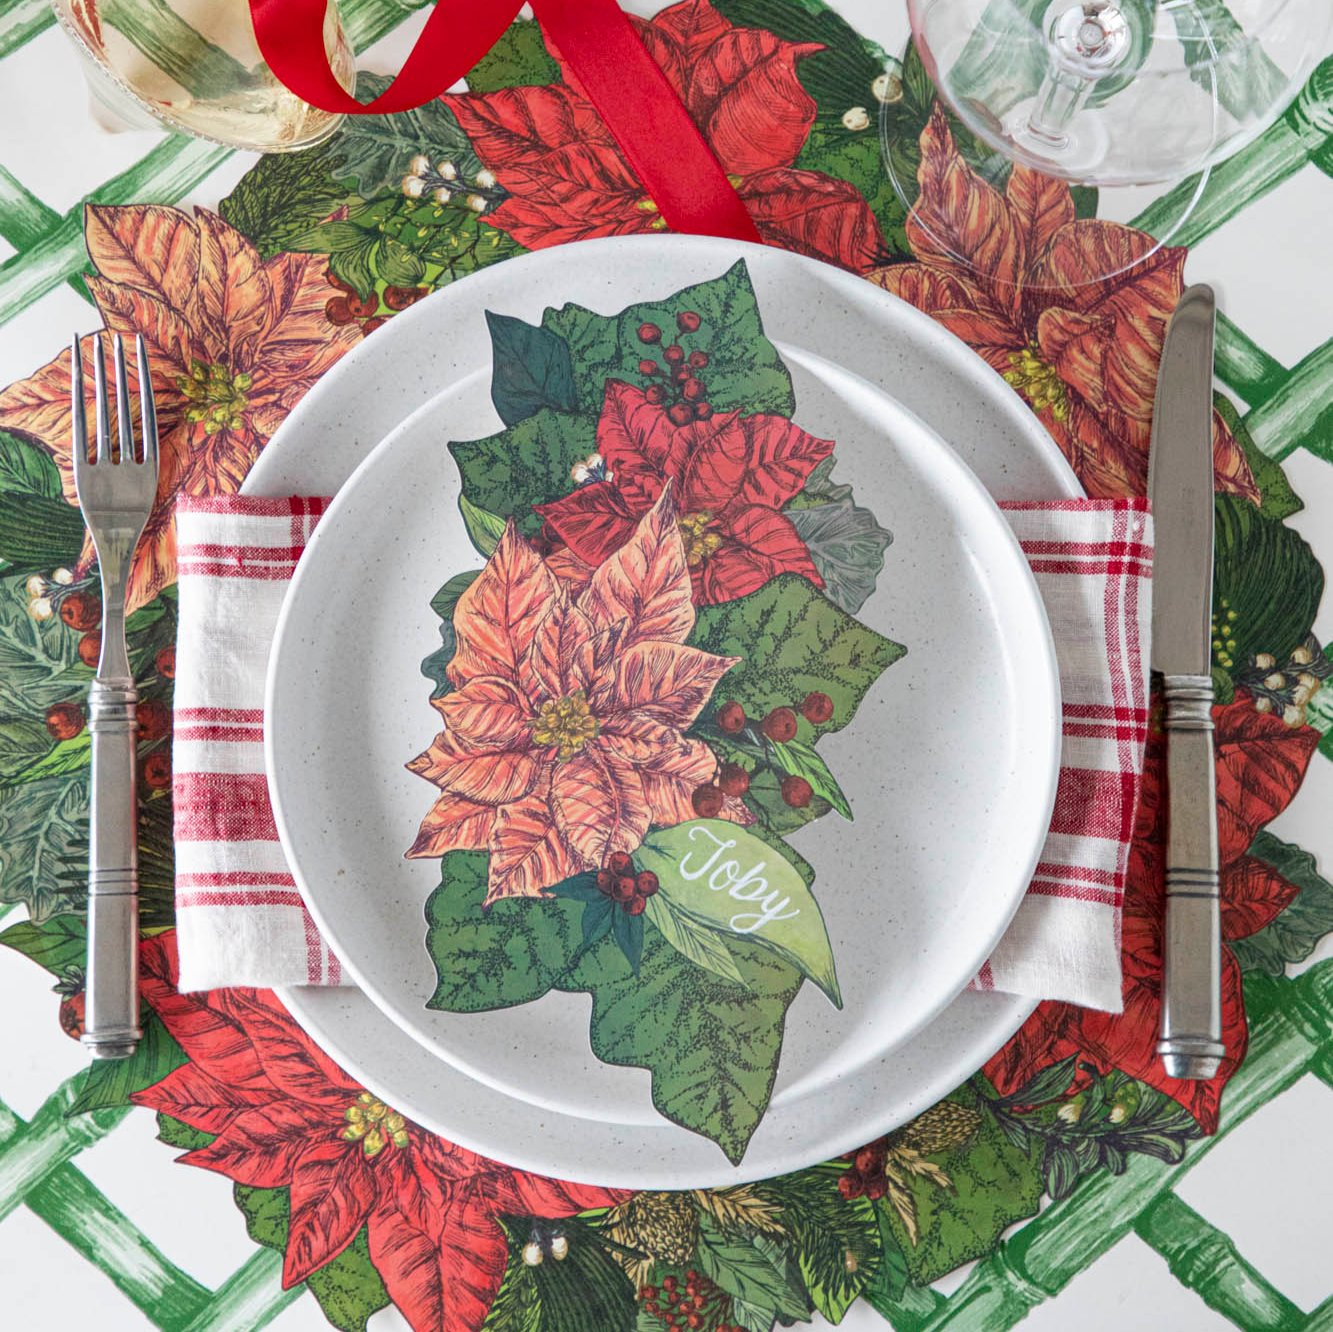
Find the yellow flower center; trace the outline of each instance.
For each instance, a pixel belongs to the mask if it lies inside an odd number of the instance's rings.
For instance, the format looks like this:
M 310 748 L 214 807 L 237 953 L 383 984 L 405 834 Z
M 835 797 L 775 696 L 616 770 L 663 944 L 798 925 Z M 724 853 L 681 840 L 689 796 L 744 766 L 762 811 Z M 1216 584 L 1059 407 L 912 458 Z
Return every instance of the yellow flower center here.
M 1054 368 L 1042 359 L 1036 347 L 1029 346 L 1020 351 L 1009 354 L 1010 369 L 1003 374 L 1004 380 L 1026 397 L 1036 412 L 1049 408 L 1055 421 L 1066 422 L 1069 414 L 1069 402 L 1065 386 Z
M 345 1127 L 340 1135 L 345 1142 L 361 1142 L 363 1154 L 368 1158 L 376 1157 L 385 1147 L 407 1148 L 409 1144 L 406 1122 L 402 1116 L 368 1092 L 363 1092 L 344 1112 Z
M 713 516 L 707 511 L 686 515 L 678 520 L 687 561 L 691 567 L 698 567 L 722 545 L 721 535 L 706 529 Z
M 215 434 L 225 428 L 237 429 L 243 425 L 248 402 L 246 394 L 253 384 L 252 375 L 243 372 L 234 375 L 225 363 L 207 364 L 198 360 L 192 360 L 189 374 L 177 376 L 176 385 L 187 401 L 185 420 L 194 423 L 202 422 L 207 434 Z
M 539 744 L 557 746 L 557 760 L 564 761 L 574 756 L 599 734 L 600 726 L 590 708 L 584 691 L 578 690 L 557 700 L 549 700 L 542 705 L 532 724 L 534 740 Z

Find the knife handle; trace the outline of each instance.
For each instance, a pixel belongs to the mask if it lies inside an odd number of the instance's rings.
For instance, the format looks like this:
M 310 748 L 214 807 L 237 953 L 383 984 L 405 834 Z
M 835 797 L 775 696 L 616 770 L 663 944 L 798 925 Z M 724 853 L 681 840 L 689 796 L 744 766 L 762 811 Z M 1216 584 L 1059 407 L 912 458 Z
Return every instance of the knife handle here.
M 1212 709 L 1215 695 L 1210 675 L 1168 675 L 1164 678 L 1168 825 L 1166 862 L 1165 971 L 1158 1050 L 1169 1076 L 1197 1081 L 1213 1077 L 1226 1050 L 1222 1042 L 1219 862 L 1216 808 Z

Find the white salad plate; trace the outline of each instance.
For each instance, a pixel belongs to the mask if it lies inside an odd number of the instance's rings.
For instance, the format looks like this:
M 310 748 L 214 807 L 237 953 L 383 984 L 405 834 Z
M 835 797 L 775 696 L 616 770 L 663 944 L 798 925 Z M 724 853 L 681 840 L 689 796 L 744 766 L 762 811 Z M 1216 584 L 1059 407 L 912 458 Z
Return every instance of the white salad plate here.
M 280 430 L 245 484 L 251 494 L 338 493 L 292 583 L 271 665 L 268 728 L 270 783 L 283 842 L 314 917 L 362 989 L 286 991 L 285 1002 L 332 1055 L 405 1114 L 473 1149 L 549 1175 L 642 1187 L 691 1187 L 778 1174 L 852 1147 L 916 1113 L 980 1065 L 1031 1009 L 1028 1000 L 961 992 L 1015 911 L 1045 831 L 1058 761 L 1058 685 L 1044 612 L 1016 543 L 965 461 L 997 499 L 1078 496 L 1075 478 L 1031 415 L 975 356 L 919 313 L 844 273 L 776 251 L 691 237 L 594 242 L 521 258 L 457 284 L 400 316 L 328 375 Z M 909 649 L 868 688 L 852 723 L 819 743 L 857 818 L 848 824 L 831 812 L 787 838 L 811 864 L 844 1001 L 840 1011 L 811 983 L 792 1002 L 771 1102 L 738 1166 L 730 1167 L 709 1139 L 675 1125 L 654 1110 L 646 1071 L 599 1062 L 589 1047 L 586 997 L 563 993 L 497 1012 L 458 1014 L 425 1008 L 437 979 L 424 945 L 423 905 L 439 883 L 439 861 L 402 858 L 437 791 L 404 768 L 439 729 L 419 663 L 440 640 L 429 599 L 450 576 L 482 565 L 458 510 L 459 474 L 445 442 L 480 438 L 503 428 L 491 405 L 486 310 L 538 323 L 545 307 L 571 301 L 605 314 L 717 277 L 745 258 L 767 332 L 793 376 L 796 424 L 834 443 L 835 475 L 893 536 L 875 590 L 856 618 Z

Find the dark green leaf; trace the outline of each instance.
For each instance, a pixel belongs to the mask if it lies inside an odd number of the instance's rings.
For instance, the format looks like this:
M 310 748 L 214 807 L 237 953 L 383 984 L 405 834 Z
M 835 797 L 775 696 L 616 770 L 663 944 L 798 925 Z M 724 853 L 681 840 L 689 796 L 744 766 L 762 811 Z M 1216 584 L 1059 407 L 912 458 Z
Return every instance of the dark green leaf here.
M 88 777 L 86 768 L 78 772 L 45 778 L 0 792 L 0 901 L 24 903 L 34 921 L 82 908 L 87 889 L 78 873 L 73 883 L 65 873 L 66 863 L 85 864 L 88 833 Z
M 811 1308 L 804 1292 L 777 1252 L 759 1247 L 754 1238 L 724 1234 L 707 1215 L 700 1215 L 695 1261 L 702 1272 L 724 1290 L 754 1306 L 772 1310 L 780 1317 L 807 1320 Z
M 615 910 L 612 919 L 612 932 L 616 943 L 627 960 L 634 975 L 638 976 L 644 938 L 643 915 L 633 916 L 622 910 Z
M 745 262 L 741 260 L 720 277 L 682 290 L 666 300 L 633 305 L 616 317 L 603 316 L 572 304 L 545 313 L 542 324 L 565 340 L 570 350 L 580 408 L 594 417 L 600 413 L 608 378 L 637 384 L 641 379 L 637 367 L 647 349 L 637 336 L 644 323 L 656 324 L 668 344 L 679 336 L 690 351 L 702 350 L 709 356 L 708 397 L 715 410 L 741 410 L 748 413 L 769 412 L 791 417 L 795 406 L 790 377 L 775 348 L 764 335 L 762 321 Z M 677 335 L 676 315 L 684 310 L 699 313 L 702 323 L 697 333 Z
M 1219 392 L 1214 397 L 1215 408 L 1243 450 L 1261 497 L 1260 512 L 1270 518 L 1281 520 L 1301 510 L 1304 506 L 1291 487 L 1280 463 L 1261 451 L 1254 443 L 1244 421 L 1230 400 Z
M 878 524 L 870 511 L 844 499 L 809 508 L 791 510 L 788 516 L 807 547 L 823 581 L 825 596 L 850 614 L 855 615 L 873 591 L 884 562 L 884 553 L 892 540 L 892 534 Z
M 436 686 L 431 697 L 438 698 L 450 692 L 453 686 L 446 673 L 446 669 L 453 658 L 456 648 L 456 637 L 453 624 L 453 613 L 458 600 L 480 571 L 471 570 L 452 576 L 432 598 L 431 609 L 442 619 L 439 629 L 442 645 L 422 661 L 421 672 Z
M 370 260 L 372 270 L 379 280 L 388 285 L 403 287 L 413 287 L 421 284 L 426 275 L 427 267 L 425 260 L 414 250 L 395 238 L 385 236 L 371 253 Z
M 501 1285 L 481 1327 L 480 1332 L 541 1332 L 541 1308 L 532 1269 L 522 1262 L 520 1245 L 511 1245 L 509 1259 Z
M 13 782 L 24 772 L 31 772 L 37 763 L 50 753 L 54 746 L 51 735 L 40 716 L 30 717 L 0 717 L 0 783 Z
M 860 192 L 878 222 L 883 238 L 881 264 L 912 258 L 906 230 L 907 209 L 890 176 L 875 120 L 878 115 L 878 104 L 872 98 L 862 103 L 868 105 L 873 123 L 861 131 L 850 131 L 838 118 L 817 120 L 794 164 L 794 168 L 813 171 L 849 182 Z
M 906 1255 L 888 1220 L 888 1203 L 882 1200 L 875 1208 L 881 1244 L 881 1261 L 871 1287 L 875 1294 L 884 1299 L 895 1302 L 901 1299 L 908 1283 L 908 1272 Z
M 1051 1141 L 1046 1145 L 1043 1168 L 1046 1189 L 1054 1201 L 1060 1201 L 1071 1193 L 1080 1176 L 1080 1164 L 1076 1153 L 1071 1147 L 1059 1142 Z
M 547 52 L 537 21 L 520 19 L 512 23 L 500 39 L 467 75 L 468 89 L 473 92 L 483 93 L 514 86 L 542 86 L 561 82 L 560 68 Z
M 600 895 L 597 899 L 585 903 L 581 919 L 582 940 L 585 945 L 593 943 L 610 933 L 612 928 L 613 917 L 616 913 L 614 906 L 610 899 Z
M 107 1107 L 128 1105 L 132 1094 L 154 1085 L 188 1060 L 186 1055 L 154 1012 L 144 1007 L 141 1018 L 142 1036 L 130 1058 L 96 1060 L 89 1066 L 82 1089 L 66 1112 L 68 1117 Z
M 1109 1139 L 1103 1139 L 1100 1143 L 1101 1161 L 1113 1175 L 1123 1174 L 1128 1164 L 1127 1154 L 1115 1143 Z
M 375 292 L 376 276 L 374 260 L 379 244 L 378 238 L 368 234 L 359 244 L 331 255 L 329 261 L 329 270 L 331 274 L 353 289 L 364 299 L 368 298 Z
M 64 501 L 59 471 L 48 453 L 36 445 L 7 431 L 0 430 L 0 492 Z
M 835 705 L 830 722 L 813 729 L 816 735 L 848 725 L 865 693 L 884 670 L 898 660 L 907 649 L 859 623 L 798 575 L 782 574 L 751 595 L 720 605 L 699 607 L 690 643 L 710 652 L 745 658 L 723 679 L 717 697 L 738 700 L 749 716 L 761 718 L 776 706 L 788 706 L 812 692 L 825 692 Z
M 503 518 L 512 517 L 524 534 L 533 535 L 542 525 L 531 506 L 559 498 L 572 489 L 571 466 L 596 451 L 596 422 L 591 418 L 543 409 L 501 433 L 479 440 L 448 444 L 462 475 L 463 493 L 477 507 Z
M 553 886 L 548 890 L 554 897 L 565 898 L 587 903 L 607 900 L 596 886 L 596 875 L 592 873 L 582 873 L 571 877 Z
M 1281 663 L 1307 638 L 1321 599 L 1324 580 L 1322 569 L 1306 541 L 1294 530 L 1260 512 L 1248 501 L 1227 495 L 1215 497 L 1216 543 L 1214 578 L 1214 641 L 1221 641 L 1236 670 L 1246 668 L 1255 654 L 1270 653 Z M 1282 588 L 1282 596 L 1273 595 L 1274 588 Z
M 1274 919 L 1255 934 L 1228 943 L 1243 970 L 1260 972 L 1275 976 L 1283 975 L 1287 965 L 1305 961 L 1314 951 L 1320 941 L 1333 931 L 1333 885 L 1320 875 L 1313 855 L 1265 830 L 1257 835 L 1250 849 L 1250 854 L 1276 870 L 1299 888 L 1299 895 Z
M 0 490 L 0 557 L 10 566 L 7 572 L 12 574 L 49 573 L 57 567 L 75 565 L 82 550 L 85 532 L 82 518 L 78 509 L 64 500 Z
M 530 417 L 543 408 L 569 413 L 577 410 L 578 404 L 569 347 L 562 338 L 542 327 L 530 325 L 519 319 L 486 311 L 486 318 L 492 341 L 493 361 L 491 396 L 498 415 L 510 427 Z
M 1040 1071 L 1019 1089 L 1005 1098 L 1008 1103 L 1021 1106 L 1036 1106 L 1063 1096 L 1073 1079 L 1077 1064 L 1077 1055 L 1069 1057 Z
M 1070 187 L 1070 194 L 1074 205 L 1075 217 L 1079 219 L 1096 218 L 1099 201 L 1099 193 L 1096 187 L 1075 185 Z
M 83 916 L 68 914 L 51 917 L 42 922 L 24 921 L 11 926 L 0 933 L 0 944 L 20 952 L 59 979 L 72 967 L 83 968 L 86 964 L 87 938 L 86 922 Z
M 570 1244 L 565 1260 L 548 1259 L 531 1271 L 540 1310 L 539 1328 L 544 1332 L 634 1332 L 637 1316 L 636 1292 L 593 1228 L 572 1218 L 559 1224 Z
M 159 1111 L 157 1115 L 158 1139 L 165 1144 L 185 1150 L 194 1150 L 206 1145 L 214 1140 L 214 1135 L 196 1129 Z

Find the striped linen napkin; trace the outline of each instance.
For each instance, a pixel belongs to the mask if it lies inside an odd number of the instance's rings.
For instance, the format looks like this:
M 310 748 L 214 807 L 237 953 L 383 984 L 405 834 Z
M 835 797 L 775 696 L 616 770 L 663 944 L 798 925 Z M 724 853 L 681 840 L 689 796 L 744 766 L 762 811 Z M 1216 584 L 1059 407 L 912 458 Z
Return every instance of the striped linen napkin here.
M 328 500 L 314 498 L 268 499 L 232 496 L 184 501 L 178 511 L 179 632 L 175 689 L 174 775 L 177 927 L 182 991 L 232 985 L 349 984 L 306 910 L 281 850 L 268 798 L 263 749 L 263 701 L 269 648 L 288 581 Z M 1152 531 L 1146 500 L 1013 503 L 1000 505 L 1035 574 L 1055 636 L 1064 707 L 1062 764 L 1054 813 L 1039 865 L 1015 919 L 971 987 L 1068 1001 L 1110 1011 L 1121 1009 L 1120 930 L 1121 910 L 1147 727 Z

